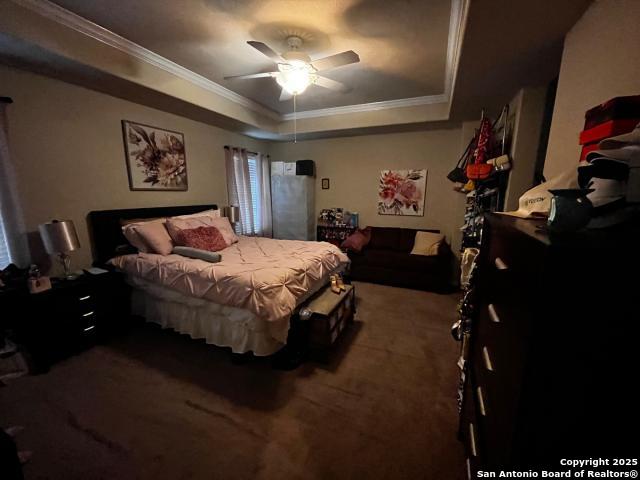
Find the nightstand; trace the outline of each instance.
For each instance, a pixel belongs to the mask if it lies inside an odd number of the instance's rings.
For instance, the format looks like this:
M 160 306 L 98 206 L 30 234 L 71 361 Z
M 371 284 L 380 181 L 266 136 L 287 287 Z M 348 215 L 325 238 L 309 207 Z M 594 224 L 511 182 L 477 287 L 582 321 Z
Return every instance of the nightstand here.
M 52 363 L 71 354 L 76 353 L 90 346 L 125 327 L 129 318 L 129 289 L 120 273 L 112 271 L 96 275 L 84 274 L 73 280 L 59 280 L 54 282 L 51 290 L 31 295 L 26 288 L 15 289 L 0 292 L 0 308 L 5 318 L 4 328 L 11 330 L 16 341 L 25 347 L 32 359 L 35 372 L 46 371 Z

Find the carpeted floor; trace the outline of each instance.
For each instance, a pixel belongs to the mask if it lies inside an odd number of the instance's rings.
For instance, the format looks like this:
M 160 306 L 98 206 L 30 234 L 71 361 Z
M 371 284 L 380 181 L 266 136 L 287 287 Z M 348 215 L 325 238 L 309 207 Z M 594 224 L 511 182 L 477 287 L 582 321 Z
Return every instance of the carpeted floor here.
M 441 295 L 362 283 L 356 285 L 359 304 L 355 326 L 345 335 L 329 365 L 309 363 L 291 372 L 274 371 L 268 361 L 254 360 L 240 366 L 230 363 L 228 352 L 149 325 L 135 328 L 128 335 L 57 364 L 45 375 L 24 377 L 0 389 L 0 425 L 26 425 L 18 440 L 20 448 L 34 450 L 33 460 L 24 468 L 26 479 L 296 479 L 319 479 L 364 478 L 457 480 L 465 477 L 462 447 L 456 439 L 457 413 L 455 396 L 457 380 L 457 347 L 448 330 L 455 316 L 456 295 Z

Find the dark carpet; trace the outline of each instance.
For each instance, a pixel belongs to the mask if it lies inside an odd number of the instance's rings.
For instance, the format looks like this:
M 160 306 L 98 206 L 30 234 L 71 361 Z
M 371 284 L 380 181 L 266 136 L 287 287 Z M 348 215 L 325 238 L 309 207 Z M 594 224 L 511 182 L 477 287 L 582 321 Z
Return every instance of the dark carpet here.
M 456 369 L 457 346 L 448 332 L 455 315 L 456 295 L 441 295 L 370 284 L 357 283 L 358 311 L 355 324 L 341 340 L 328 365 L 308 363 L 291 372 L 276 371 L 265 359 L 253 359 L 242 365 L 231 364 L 228 351 L 150 325 L 138 326 L 125 336 L 58 363 L 47 374 L 20 378 L 0 390 L 0 421 L 3 426 L 21 424 L 27 428 L 18 438 L 19 448 L 33 450 L 33 459 L 24 469 L 26 479 L 300 479 L 464 479 L 463 449 L 457 440 Z

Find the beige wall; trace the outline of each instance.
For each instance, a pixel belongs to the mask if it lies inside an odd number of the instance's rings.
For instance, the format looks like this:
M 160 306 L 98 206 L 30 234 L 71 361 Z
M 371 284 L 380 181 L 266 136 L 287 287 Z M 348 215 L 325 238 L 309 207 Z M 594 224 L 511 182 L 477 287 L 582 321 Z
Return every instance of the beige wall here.
M 290 161 L 302 159 L 313 159 L 316 164 L 316 211 L 326 208 L 340 207 L 360 213 L 360 226 L 392 226 L 412 228 L 439 228 L 449 240 L 458 238 L 456 231 L 463 221 L 464 195 L 452 190 L 452 184 L 446 179 L 446 175 L 454 165 L 460 153 L 462 133 L 460 128 L 453 129 L 304 141 L 296 143 L 274 143 L 271 148 L 272 161 Z M 424 217 L 377 215 L 377 189 L 380 170 L 389 168 L 400 169 L 428 169 L 426 193 L 425 212 Z M 330 190 L 321 190 L 321 178 L 330 178 Z
M 82 246 L 73 256 L 75 268 L 88 267 L 92 260 L 86 220 L 87 213 L 92 210 L 211 203 L 225 204 L 227 198 L 223 146 L 230 144 L 270 153 L 273 160 L 314 159 L 317 167 L 316 210 L 339 206 L 359 212 L 362 225 L 400 226 L 410 228 L 439 228 L 458 250 L 465 196 L 452 190 L 452 184 L 445 178 L 467 142 L 460 127 L 419 132 L 362 136 L 287 143 L 261 141 L 56 80 L 0 66 L 0 93 L 14 99 L 8 110 L 11 155 L 16 169 L 18 192 L 27 231 L 34 239 L 38 224 L 56 218 L 69 218 L 76 223 Z M 121 119 L 126 119 L 179 131 L 185 134 L 189 188 L 188 192 L 133 192 L 129 189 L 122 142 Z M 379 216 L 376 207 L 377 183 L 380 170 L 388 168 L 426 168 L 428 172 L 424 217 Z M 331 181 L 331 190 L 322 190 L 320 181 L 327 176 Z M 42 261 L 42 252 L 34 248 L 31 240 L 35 261 Z
M 640 28 L 638 24 L 640 17 L 640 0 L 596 0 L 566 36 L 551 127 L 544 174 L 548 179 L 578 164 L 580 152 L 577 135 L 584 128 L 584 111 L 615 96 L 640 94 Z
M 55 80 L 0 66 L 0 94 L 13 97 L 14 103 L 8 107 L 9 137 L 12 160 L 15 164 L 19 195 L 27 231 L 35 231 L 40 223 L 56 218 L 72 219 L 77 227 L 82 248 L 73 254 L 74 265 L 78 268 L 90 266 L 91 252 L 85 215 L 91 210 L 213 203 L 225 206 L 227 200 L 223 145 L 231 144 L 265 152 L 268 144 L 231 132 Z M 121 119 L 130 120 L 183 132 L 185 136 L 189 189 L 185 192 L 133 192 L 129 189 L 123 149 Z
M 543 124 L 546 94 L 546 87 L 532 88 L 528 87 L 520 90 L 510 104 L 510 122 L 512 126 L 512 137 L 510 155 L 512 162 L 512 168 L 509 175 L 509 181 L 505 196 L 504 211 L 517 210 L 520 196 L 534 185 L 535 170 L 541 132 Z

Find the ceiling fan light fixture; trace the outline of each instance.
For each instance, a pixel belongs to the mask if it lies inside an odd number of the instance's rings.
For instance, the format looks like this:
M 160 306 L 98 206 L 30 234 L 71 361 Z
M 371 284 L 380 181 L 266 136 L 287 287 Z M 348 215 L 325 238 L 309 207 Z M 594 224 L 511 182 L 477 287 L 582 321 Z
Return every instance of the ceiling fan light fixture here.
M 293 64 L 278 64 L 279 73 L 275 75 L 276 82 L 287 92 L 292 95 L 298 95 L 303 93 L 309 85 L 315 81 L 316 75 L 314 74 L 311 66 L 303 62 L 297 63 Z

